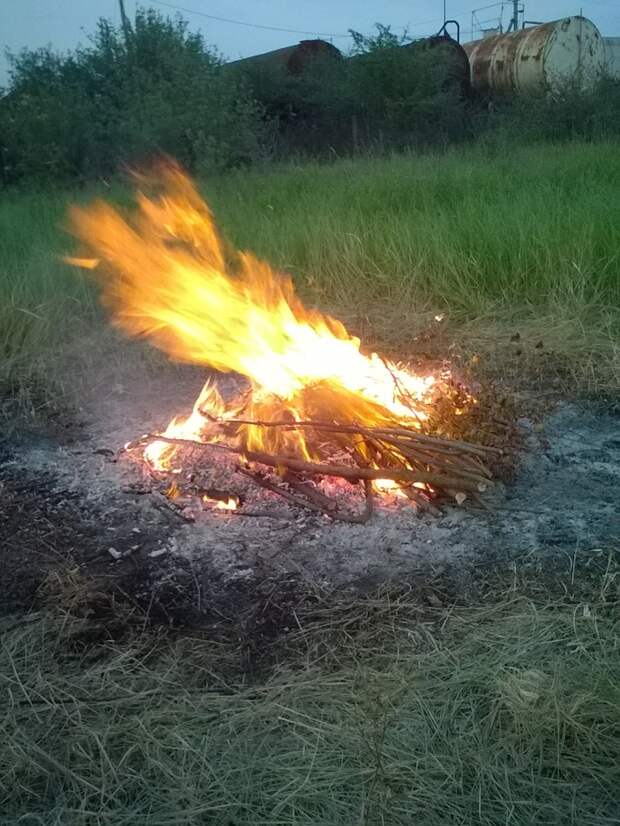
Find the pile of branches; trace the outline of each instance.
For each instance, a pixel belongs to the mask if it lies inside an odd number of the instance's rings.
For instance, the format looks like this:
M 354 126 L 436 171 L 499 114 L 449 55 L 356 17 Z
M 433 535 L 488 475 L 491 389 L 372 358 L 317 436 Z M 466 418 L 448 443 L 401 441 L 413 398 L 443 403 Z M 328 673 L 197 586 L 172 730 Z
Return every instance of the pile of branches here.
M 185 448 L 236 454 L 242 459 L 236 469 L 259 486 L 270 490 L 296 505 L 325 514 L 336 520 L 361 523 L 369 519 L 373 511 L 373 480 L 393 480 L 420 511 L 439 513 L 434 503 L 446 499 L 462 504 L 466 499 L 484 507 L 481 495 L 493 485 L 488 463 L 492 455 L 502 453 L 501 449 L 425 434 L 412 427 L 369 427 L 320 421 L 253 421 L 237 419 L 225 423 L 234 426 L 249 425 L 259 428 L 303 429 L 332 444 L 353 444 L 354 449 L 348 452 L 345 464 L 333 464 L 329 461 L 311 461 L 288 455 L 275 455 L 219 442 L 198 441 L 148 434 L 138 442 L 142 446 L 157 441 Z M 340 478 L 364 488 L 365 505 L 361 513 L 343 512 L 338 502 L 321 491 L 312 482 L 325 477 Z M 266 473 L 267 468 L 276 470 L 276 482 L 273 474 Z

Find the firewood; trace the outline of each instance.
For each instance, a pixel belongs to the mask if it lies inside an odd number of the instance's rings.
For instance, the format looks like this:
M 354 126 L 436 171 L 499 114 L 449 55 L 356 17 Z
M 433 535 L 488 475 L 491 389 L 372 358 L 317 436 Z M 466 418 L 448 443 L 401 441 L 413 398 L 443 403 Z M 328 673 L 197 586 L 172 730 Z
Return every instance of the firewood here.
M 298 429 L 314 430 L 340 450 L 345 447 L 352 464 L 312 461 L 285 454 L 247 449 L 238 438 L 239 444 L 185 439 L 150 433 L 132 445 L 138 447 L 157 441 L 190 449 L 221 451 L 241 457 L 250 467 L 236 467 L 237 471 L 258 485 L 275 493 L 295 505 L 325 514 L 334 519 L 349 522 L 366 522 L 373 510 L 372 480 L 391 480 L 399 484 L 399 490 L 416 505 L 421 512 L 440 513 L 430 499 L 441 493 L 461 505 L 466 499 L 480 503 L 479 494 L 484 492 L 492 485 L 491 472 L 484 462 L 485 457 L 502 452 L 498 449 L 421 433 L 416 427 L 388 426 L 369 427 L 321 421 L 260 421 L 240 418 L 212 422 L 221 428 L 220 435 L 229 436 L 231 441 L 238 436 L 238 427 Z M 333 477 L 345 479 L 352 484 L 363 483 L 367 502 L 362 514 L 343 513 L 336 502 L 307 481 L 308 477 Z M 283 478 L 281 484 L 267 478 L 258 470 L 260 466 L 272 468 Z M 415 488 L 416 483 L 428 486 L 430 494 Z

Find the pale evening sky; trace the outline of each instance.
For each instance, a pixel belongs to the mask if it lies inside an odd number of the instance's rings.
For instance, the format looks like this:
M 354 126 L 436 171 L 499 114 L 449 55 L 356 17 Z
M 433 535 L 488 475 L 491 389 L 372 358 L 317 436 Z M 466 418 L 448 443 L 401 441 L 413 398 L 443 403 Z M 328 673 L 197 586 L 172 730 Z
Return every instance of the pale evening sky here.
M 306 37 L 321 35 L 345 51 L 351 42 L 349 37 L 329 37 L 324 35 L 346 35 L 348 28 L 370 34 L 376 21 L 391 25 L 394 31 L 408 30 L 412 37 L 435 33 L 443 20 L 443 0 L 383 0 L 296 0 L 292 2 L 284 0 L 171 0 L 167 2 L 124 0 L 128 16 L 132 18 L 137 5 L 155 8 L 174 17 L 177 8 L 193 29 L 201 30 L 207 42 L 215 46 L 226 58 L 233 59 L 293 44 Z M 104 17 L 120 23 L 118 0 L 0 0 L 0 86 L 7 81 L 5 50 L 17 51 L 24 47 L 34 48 L 49 45 L 60 52 L 87 41 L 87 35 L 93 31 L 98 17 Z M 593 21 L 605 36 L 620 36 L 620 0 L 525 0 L 525 17 L 529 20 L 546 21 L 581 12 Z M 447 18 L 457 18 L 463 30 L 462 40 L 470 39 L 471 11 L 478 6 L 488 6 L 493 0 L 446 0 Z M 507 3 L 477 13 L 480 21 L 495 19 L 502 13 L 505 24 L 510 18 L 512 3 Z M 250 27 L 207 18 L 191 11 L 263 26 L 306 31 L 309 35 Z

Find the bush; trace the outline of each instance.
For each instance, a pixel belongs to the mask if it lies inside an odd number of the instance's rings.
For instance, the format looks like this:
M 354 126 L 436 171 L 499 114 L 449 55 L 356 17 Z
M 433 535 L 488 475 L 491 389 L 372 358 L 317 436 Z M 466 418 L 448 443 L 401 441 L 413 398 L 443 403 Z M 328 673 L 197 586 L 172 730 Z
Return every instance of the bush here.
M 453 67 L 446 52 L 433 49 L 428 39 L 406 43 L 406 37 L 398 38 L 386 27 L 377 25 L 377 36 L 370 38 L 352 31 L 355 46 L 349 69 L 351 96 L 357 103 L 357 114 L 364 127 L 366 134 L 392 146 L 431 145 L 465 137 L 466 105 L 460 85 L 452 75 Z
M 479 134 L 492 143 L 503 145 L 544 141 L 554 142 L 572 140 L 583 140 L 590 141 L 620 137 L 620 80 L 605 76 L 592 86 L 585 89 L 577 83 L 569 82 L 555 89 L 553 93 L 513 97 L 497 101 L 488 109 L 481 109 L 478 120 Z
M 125 35 L 108 21 L 101 19 L 89 46 L 61 56 L 48 49 L 26 50 L 11 58 L 9 90 L 0 107 L 0 132 L 3 154 L 5 181 L 15 181 L 26 177 L 49 178 L 89 178 L 110 173 L 121 163 L 132 163 L 159 151 L 172 154 L 192 170 L 219 169 L 246 163 L 260 156 L 267 126 L 249 92 L 240 80 L 220 71 L 221 58 L 205 44 L 201 35 L 188 32 L 185 21 L 165 18 L 151 10 L 137 10 L 134 26 Z
M 467 135 L 466 105 L 458 83 L 452 83 L 450 62 L 428 46 L 428 41 L 409 43 L 393 34 L 388 27 L 377 25 L 377 34 L 370 38 L 353 31 L 354 48 L 348 59 L 343 60 L 320 54 L 306 64 L 302 73 L 290 75 L 284 67 L 264 61 L 241 63 L 237 71 L 246 81 L 272 121 L 278 124 L 281 155 L 299 151 L 320 154 L 329 151 L 377 150 L 442 144 Z
M 243 166 L 268 156 L 287 159 L 296 154 L 318 156 L 438 147 L 479 139 L 497 152 L 516 143 L 607 138 L 620 135 L 620 81 L 606 78 L 586 92 L 571 83 L 549 95 L 489 100 L 471 97 L 447 44 L 439 38 L 410 42 L 380 24 L 372 38 L 351 31 L 355 46 L 346 60 L 333 53 L 319 53 L 296 74 L 267 59 L 224 66 L 220 57 L 181 19 L 172 20 L 151 10 L 140 10 L 126 32 L 101 19 L 88 47 L 60 55 L 49 49 L 25 50 L 12 58 L 8 93 L 0 101 L 0 173 L 5 184 L 28 179 L 83 180 L 109 175 L 121 165 L 136 165 L 163 151 L 197 174 Z

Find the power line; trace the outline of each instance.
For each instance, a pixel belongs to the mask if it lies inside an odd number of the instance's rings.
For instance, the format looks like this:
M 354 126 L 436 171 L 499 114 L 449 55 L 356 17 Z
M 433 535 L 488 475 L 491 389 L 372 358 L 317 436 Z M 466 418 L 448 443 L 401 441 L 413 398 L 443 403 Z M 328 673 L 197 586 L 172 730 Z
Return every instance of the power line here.
M 441 23 L 446 22 L 440 17 L 437 18 L 429 19 L 422 21 L 418 21 L 413 23 L 409 23 L 405 26 L 395 27 L 400 28 L 407 32 L 411 29 L 436 23 Z M 450 20 L 460 20 L 466 18 L 468 18 L 471 12 L 463 10 L 456 13 L 447 12 Z M 502 5 L 498 2 L 491 5 Z M 617 0 L 612 0 L 613 2 L 617 2 Z
M 351 37 L 350 33 L 345 34 L 341 33 L 331 33 L 315 31 L 299 30 L 246 22 L 214 15 L 159 0 L 150 0 L 157 4 L 177 11 L 181 11 L 203 17 L 220 22 L 243 26 L 256 29 L 296 34 L 337 38 L 347 38 Z M 442 18 L 434 18 L 422 21 L 418 21 L 401 28 L 406 31 L 433 23 L 444 22 Z M 467 16 L 469 12 L 462 11 L 452 15 L 452 19 L 460 19 Z
M 437 18 L 430 19 L 423 21 L 419 21 L 400 28 L 408 29 L 415 28 L 433 23 L 439 23 L 444 22 L 443 18 L 439 17 Z M 470 12 L 459 12 L 461 13 L 451 15 L 450 19 L 459 19 L 467 16 Z
M 290 29 L 266 25 L 252 23 L 221 17 L 205 13 L 197 10 L 186 8 L 168 3 L 161 0 L 151 0 L 159 5 L 168 7 L 175 10 L 193 14 L 221 22 L 244 26 L 251 28 L 297 34 L 339 38 L 349 38 L 350 34 L 320 32 L 316 31 L 309 31 Z
M 327 37 L 348 38 L 350 34 L 320 32 L 291 29 L 273 26 L 245 22 L 213 15 L 200 11 L 168 3 L 163 0 L 152 0 L 150 1 L 171 9 L 197 15 L 221 22 L 244 26 L 252 28 L 289 33 L 312 35 L 318 35 Z M 442 22 L 444 18 L 434 18 L 429 20 L 419 21 L 401 28 L 415 28 L 432 23 Z M 453 15 L 456 19 L 466 16 L 469 12 L 460 12 L 459 14 Z

